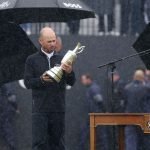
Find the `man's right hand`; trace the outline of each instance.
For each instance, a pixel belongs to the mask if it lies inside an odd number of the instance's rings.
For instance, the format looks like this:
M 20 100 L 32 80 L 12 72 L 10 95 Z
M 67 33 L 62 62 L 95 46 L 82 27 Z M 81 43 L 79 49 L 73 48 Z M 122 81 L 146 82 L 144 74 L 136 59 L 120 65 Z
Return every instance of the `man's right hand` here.
M 41 76 L 41 80 L 44 82 L 53 82 L 53 81 L 46 73 L 46 72 Z

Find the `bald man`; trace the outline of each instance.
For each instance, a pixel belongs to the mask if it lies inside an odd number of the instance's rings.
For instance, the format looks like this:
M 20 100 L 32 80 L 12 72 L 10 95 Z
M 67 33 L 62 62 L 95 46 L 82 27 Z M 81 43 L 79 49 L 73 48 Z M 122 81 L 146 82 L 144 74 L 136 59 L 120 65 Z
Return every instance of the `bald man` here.
M 61 64 L 62 57 L 55 53 L 56 45 L 56 34 L 50 27 L 46 27 L 41 30 L 39 38 L 39 42 L 41 46 L 40 50 L 27 58 L 25 66 L 25 71 L 24 78 L 25 84 L 28 89 L 32 89 L 32 136 L 33 134 L 32 143 L 32 150 L 65 150 L 64 141 L 64 133 L 65 103 L 65 90 L 66 84 L 73 86 L 75 82 L 75 75 L 72 69 L 72 65 Z M 63 77 L 59 83 L 54 81 L 44 73 L 56 65 L 61 65 L 64 71 Z
M 143 71 L 141 70 L 136 70 L 133 77 L 133 81 L 127 85 L 125 89 L 126 101 L 126 110 L 125 108 L 126 113 L 142 113 L 144 110 L 144 104 L 147 97 L 148 91 L 147 92 L 147 87 L 145 85 L 145 75 Z M 141 145 L 143 146 L 143 134 L 140 128 L 133 126 L 127 126 L 126 129 L 126 150 L 138 150 L 138 149 Z

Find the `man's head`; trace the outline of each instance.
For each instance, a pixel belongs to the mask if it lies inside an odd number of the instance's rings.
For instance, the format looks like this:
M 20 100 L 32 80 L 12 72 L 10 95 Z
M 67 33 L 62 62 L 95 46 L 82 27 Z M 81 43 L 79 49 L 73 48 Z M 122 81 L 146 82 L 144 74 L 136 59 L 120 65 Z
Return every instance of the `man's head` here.
M 39 42 L 41 46 L 45 52 L 50 53 L 55 50 L 56 46 L 56 35 L 54 31 L 49 27 L 45 27 L 40 31 Z
M 120 75 L 118 71 L 114 71 L 113 74 L 113 82 L 116 82 L 120 80 Z M 112 73 L 109 73 L 109 78 L 111 82 L 112 79 Z
M 63 47 L 62 42 L 61 36 L 60 38 L 59 35 L 56 39 L 56 47 L 55 51 L 59 53 L 62 49 L 62 45 Z
M 143 71 L 141 70 L 136 70 L 134 74 L 133 80 L 134 78 L 134 80 L 144 82 L 145 78 L 145 75 Z
M 93 80 L 90 74 L 83 74 L 81 77 L 81 82 L 84 86 L 88 86 L 92 84 Z
M 118 71 L 114 72 L 113 79 L 114 82 L 116 82 L 120 80 L 120 76 L 118 72 L 116 72 Z
M 146 71 L 145 67 L 139 67 L 135 69 L 137 70 L 135 71 L 141 70 L 139 71 L 143 71 L 144 75 Z

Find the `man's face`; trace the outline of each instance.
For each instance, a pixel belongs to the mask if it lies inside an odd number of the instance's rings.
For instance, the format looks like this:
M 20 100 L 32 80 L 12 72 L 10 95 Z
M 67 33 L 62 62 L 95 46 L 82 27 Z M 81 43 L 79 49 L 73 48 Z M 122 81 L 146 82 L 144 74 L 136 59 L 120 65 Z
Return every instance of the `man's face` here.
M 120 76 L 118 74 L 114 74 L 113 77 L 114 82 L 117 82 L 120 78 Z
M 55 50 L 56 46 L 56 36 L 54 35 L 52 36 L 45 36 L 41 37 L 39 41 L 42 47 L 45 52 L 50 53 Z
M 145 77 L 147 81 L 150 81 L 150 70 L 146 70 Z
M 85 78 L 87 77 L 83 75 L 81 78 L 81 83 L 85 86 L 91 85 L 90 84 L 90 83 L 89 79 Z
M 145 81 L 145 72 L 144 74 L 143 70 L 136 70 L 134 74 L 134 80 L 135 80 L 143 82 Z

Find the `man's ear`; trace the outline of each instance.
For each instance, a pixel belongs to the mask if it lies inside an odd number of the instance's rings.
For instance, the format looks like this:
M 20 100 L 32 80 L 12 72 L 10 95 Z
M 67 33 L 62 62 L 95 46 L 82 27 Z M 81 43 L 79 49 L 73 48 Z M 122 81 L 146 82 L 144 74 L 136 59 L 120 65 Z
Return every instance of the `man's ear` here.
M 42 45 L 42 39 L 40 37 L 39 40 L 40 45 Z

